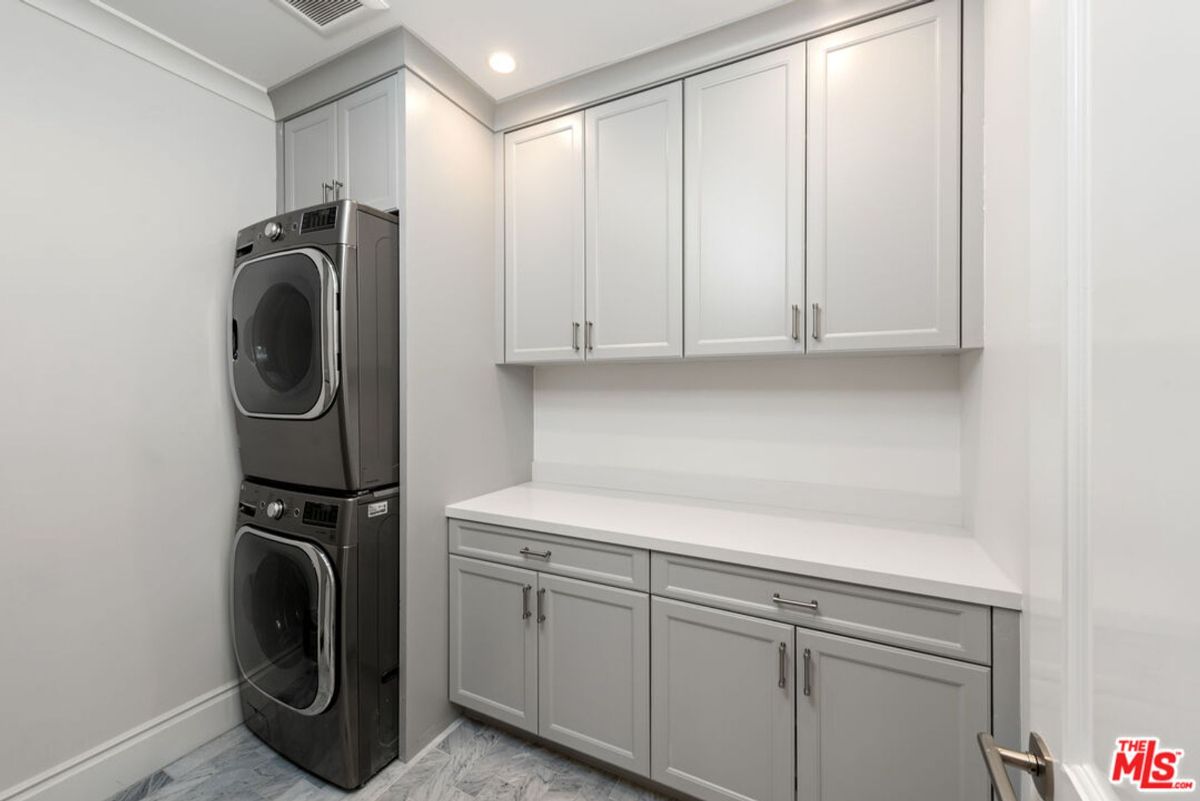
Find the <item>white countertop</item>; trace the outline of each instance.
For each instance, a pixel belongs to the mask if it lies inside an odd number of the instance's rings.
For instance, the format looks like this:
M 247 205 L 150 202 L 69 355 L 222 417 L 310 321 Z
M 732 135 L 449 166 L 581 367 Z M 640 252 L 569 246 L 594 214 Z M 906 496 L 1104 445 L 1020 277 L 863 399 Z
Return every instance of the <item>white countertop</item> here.
M 629 546 L 1010 609 L 1021 609 L 1022 593 L 969 534 L 961 530 L 839 518 L 769 508 L 711 502 L 679 497 L 527 483 L 446 506 L 447 517 Z

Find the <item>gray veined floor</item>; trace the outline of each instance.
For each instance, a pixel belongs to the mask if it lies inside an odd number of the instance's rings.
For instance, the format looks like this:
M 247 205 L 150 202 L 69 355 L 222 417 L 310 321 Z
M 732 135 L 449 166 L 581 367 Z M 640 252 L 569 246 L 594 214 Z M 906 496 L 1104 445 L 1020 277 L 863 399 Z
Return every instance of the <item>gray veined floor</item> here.
M 379 801 L 666 801 L 661 795 L 481 724 L 465 720 L 410 764 L 395 761 L 358 791 L 348 794 L 304 772 L 270 750 L 244 727 L 234 729 L 107 800 L 112 801 Z

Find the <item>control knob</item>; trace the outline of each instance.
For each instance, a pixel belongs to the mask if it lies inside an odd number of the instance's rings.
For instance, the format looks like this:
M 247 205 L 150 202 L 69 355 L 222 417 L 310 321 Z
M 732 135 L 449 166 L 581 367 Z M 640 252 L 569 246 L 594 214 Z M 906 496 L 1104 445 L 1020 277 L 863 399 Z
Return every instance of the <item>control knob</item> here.
M 266 513 L 268 517 L 275 520 L 279 520 L 283 517 L 286 510 L 285 503 L 281 500 L 277 499 L 269 502 L 266 507 Z
M 272 221 L 266 224 L 264 228 L 263 233 L 267 238 L 273 241 L 279 239 L 283 232 L 282 226 L 277 222 Z

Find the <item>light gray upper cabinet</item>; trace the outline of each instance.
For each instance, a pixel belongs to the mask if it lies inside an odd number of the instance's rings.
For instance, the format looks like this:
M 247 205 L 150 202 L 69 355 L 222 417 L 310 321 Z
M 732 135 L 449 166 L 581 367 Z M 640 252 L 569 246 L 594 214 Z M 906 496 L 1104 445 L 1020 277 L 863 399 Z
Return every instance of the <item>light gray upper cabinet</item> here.
M 800 352 L 804 351 L 805 125 L 805 44 L 801 43 L 688 78 L 685 82 L 685 349 L 687 356 Z
M 539 655 L 538 672 L 540 736 L 635 773 L 645 775 L 649 772 L 650 736 L 649 709 L 649 604 L 648 595 L 541 573 L 539 577 Z
M 340 100 L 337 104 L 339 156 L 338 178 L 340 195 L 379 209 L 388 210 L 398 208 L 399 154 L 400 137 L 398 109 L 399 79 L 392 77 L 373 84 Z
M 505 324 L 506 360 L 512 362 L 573 361 L 583 360 L 584 284 L 584 186 L 583 113 L 578 113 L 506 134 L 504 147 L 505 191 Z
M 867 798 L 894 801 L 990 801 L 990 788 L 976 744 L 976 733 L 990 730 L 989 700 L 990 673 L 987 668 L 826 634 L 796 629 L 797 740 L 797 801 L 862 801 Z
M 283 127 L 285 211 L 310 206 L 329 200 L 332 183 L 337 173 L 337 113 L 333 104 L 316 109 L 284 123 Z
M 794 719 L 793 672 L 794 628 L 787 625 L 654 597 L 652 601 L 652 755 L 651 779 L 705 801 L 790 801 L 794 793 L 793 767 Z
M 537 662 L 538 658 L 537 623 L 533 610 L 538 588 L 538 574 L 532 571 L 452 556 L 449 561 L 450 700 L 479 711 L 512 726 L 536 733 L 538 722 Z
M 807 282 L 809 307 L 808 347 L 810 351 L 957 348 L 960 335 L 960 0 L 937 0 L 834 33 L 808 42 L 808 227 Z
M 346 197 L 382 210 L 398 208 L 400 130 L 399 125 L 399 79 L 392 75 L 334 102 L 283 123 L 283 183 L 285 212 Z
M 675 83 L 588 109 L 585 114 L 586 206 L 586 358 L 587 360 L 683 356 L 683 260 L 682 237 L 683 213 L 683 102 L 681 84 Z

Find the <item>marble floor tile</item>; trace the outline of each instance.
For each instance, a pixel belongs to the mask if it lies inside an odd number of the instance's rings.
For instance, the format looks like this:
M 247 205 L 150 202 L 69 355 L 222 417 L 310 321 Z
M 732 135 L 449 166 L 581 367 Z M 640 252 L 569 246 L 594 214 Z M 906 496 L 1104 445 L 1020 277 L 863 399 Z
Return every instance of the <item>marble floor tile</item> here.
M 142 801 L 159 789 L 172 782 L 174 778 L 161 770 L 109 797 L 106 801 Z

